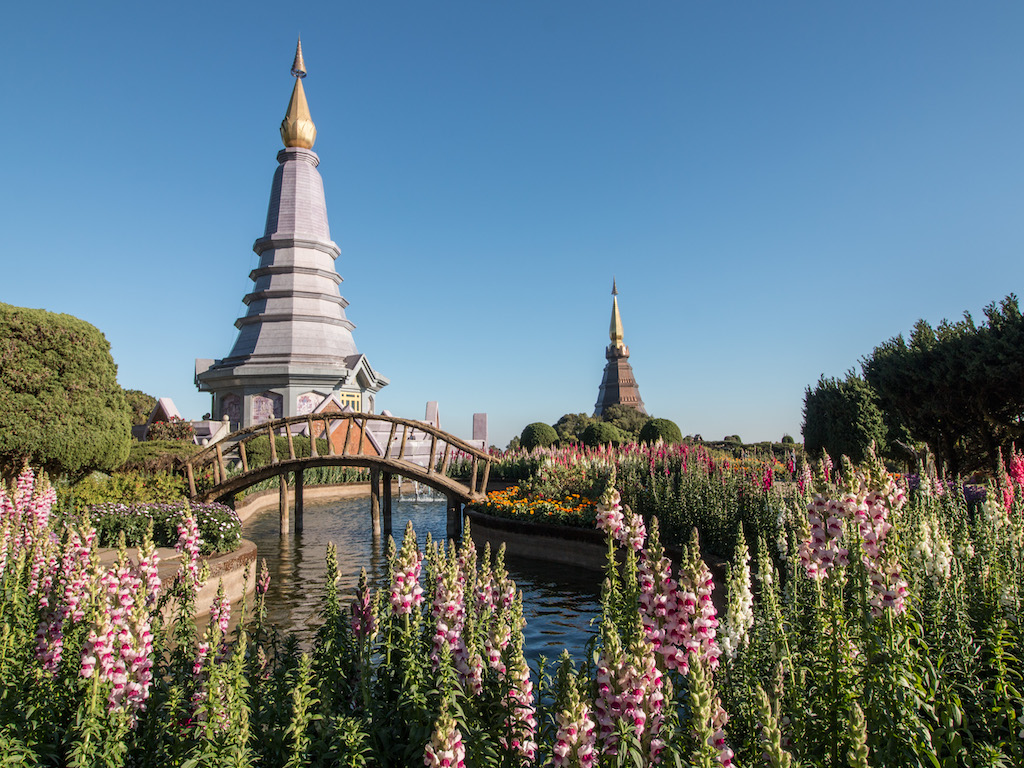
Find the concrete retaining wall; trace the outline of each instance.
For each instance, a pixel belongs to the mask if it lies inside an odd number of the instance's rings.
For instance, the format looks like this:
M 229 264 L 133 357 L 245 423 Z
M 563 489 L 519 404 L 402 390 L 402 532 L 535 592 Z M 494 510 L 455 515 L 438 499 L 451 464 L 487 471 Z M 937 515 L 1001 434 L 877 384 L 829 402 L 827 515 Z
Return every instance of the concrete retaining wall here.
M 257 564 L 257 547 L 252 541 L 242 539 L 239 548 L 232 552 L 205 558 L 210 572 L 209 578 L 197 596 L 197 617 L 202 618 L 208 616 L 210 607 L 217 595 L 219 583 L 223 582 L 225 594 L 236 607 L 244 595 L 253 594 L 255 589 Z M 248 572 L 246 579 L 246 568 Z
M 304 485 L 303 492 L 304 503 L 339 500 L 340 499 L 366 497 L 370 497 L 370 483 L 348 483 L 332 485 Z M 235 510 L 242 522 L 258 512 L 279 507 L 280 491 L 276 488 L 253 493 L 236 502 Z M 290 509 L 294 511 L 294 488 L 290 487 L 288 493 Z M 393 485 L 394 498 L 398 498 L 396 481 Z
M 489 516 L 468 509 L 466 515 L 470 524 L 470 532 L 475 545 L 482 549 L 485 543 L 490 543 L 492 551 L 496 551 L 501 544 L 505 544 L 507 554 L 541 560 L 589 570 L 602 571 L 607 560 L 607 547 L 603 532 L 593 529 L 576 528 L 533 523 Z

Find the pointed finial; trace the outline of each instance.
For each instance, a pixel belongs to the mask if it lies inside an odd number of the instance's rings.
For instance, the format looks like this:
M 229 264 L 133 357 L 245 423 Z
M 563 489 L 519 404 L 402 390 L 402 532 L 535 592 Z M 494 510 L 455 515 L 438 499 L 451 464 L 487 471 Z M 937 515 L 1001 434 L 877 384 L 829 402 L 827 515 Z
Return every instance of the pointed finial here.
M 610 339 L 614 347 L 622 347 L 624 340 L 624 335 L 622 323 L 617 302 L 617 288 L 613 277 L 613 305 L 610 326 Z
M 299 40 L 294 61 L 291 72 L 296 78 L 291 97 L 285 117 L 281 124 L 280 130 L 283 143 L 287 147 L 298 147 L 312 149 L 316 136 L 316 129 L 311 117 L 302 84 L 302 79 L 306 74 L 301 48 L 301 40 Z
M 297 46 L 294 61 L 291 70 L 292 75 L 300 79 L 306 77 L 306 71 L 302 54 L 301 39 L 300 37 L 297 42 Z

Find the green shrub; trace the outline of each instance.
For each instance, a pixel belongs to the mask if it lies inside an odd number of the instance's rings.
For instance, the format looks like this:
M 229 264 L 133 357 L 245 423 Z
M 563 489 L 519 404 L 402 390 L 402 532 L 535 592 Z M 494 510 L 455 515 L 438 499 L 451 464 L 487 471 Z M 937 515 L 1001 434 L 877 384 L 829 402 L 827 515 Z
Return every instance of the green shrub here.
M 609 444 L 618 445 L 627 442 L 628 438 L 616 427 L 609 423 L 605 422 L 596 422 L 587 427 L 583 434 L 583 441 L 586 446 L 591 447 Z
M 639 436 L 639 442 L 644 443 L 654 443 L 660 440 L 669 444 L 677 444 L 682 442 L 682 434 L 680 428 L 671 420 L 660 418 L 652 418 L 647 421 L 640 431 Z
M 80 513 L 93 504 L 114 503 L 127 505 L 143 503 L 161 503 L 181 500 L 186 497 L 186 481 L 182 476 L 164 472 L 150 473 L 131 471 L 108 475 L 94 473 L 78 482 L 59 490 L 59 495 L 63 497 L 63 507 Z
M 601 421 L 612 424 L 622 433 L 625 441 L 638 441 L 640 431 L 649 418 L 646 414 L 633 407 L 623 404 L 614 404 L 605 409 L 600 416 Z
M 143 442 L 133 441 L 128 458 L 120 468 L 119 472 L 136 471 L 152 473 L 163 472 L 173 472 L 181 470 L 188 459 L 200 450 L 200 446 L 190 443 L 174 440 L 163 441 L 153 440 L 148 440 Z
M 268 465 L 271 461 L 269 438 L 265 435 L 261 435 L 246 441 L 247 462 L 250 468 Z M 303 436 L 293 436 L 292 441 L 296 456 L 302 458 L 310 456 L 310 438 Z M 275 436 L 275 447 L 278 460 L 287 459 L 289 455 L 288 440 L 286 436 Z M 317 451 L 319 455 L 327 455 L 329 451 L 329 444 L 326 438 L 317 438 Z
M 558 436 L 554 428 L 547 424 L 539 422 L 528 424 L 523 430 L 520 437 L 520 443 L 523 448 L 530 451 L 538 447 L 547 447 L 556 442 Z
M 795 444 L 795 440 L 792 436 L 788 434 L 784 434 L 780 443 L 790 445 Z
M 170 441 L 193 442 L 195 437 L 195 433 L 191 422 L 185 420 L 180 417 L 172 417 L 167 421 L 158 421 L 151 424 L 147 432 L 147 438 L 163 441 Z

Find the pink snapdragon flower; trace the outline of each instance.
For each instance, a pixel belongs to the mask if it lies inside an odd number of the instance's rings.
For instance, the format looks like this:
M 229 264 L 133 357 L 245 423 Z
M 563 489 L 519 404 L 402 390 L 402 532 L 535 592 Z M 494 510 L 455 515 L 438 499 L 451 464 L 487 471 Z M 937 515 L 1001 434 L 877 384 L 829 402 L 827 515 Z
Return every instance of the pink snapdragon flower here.
M 623 529 L 625 520 L 622 510 L 620 493 L 615 489 L 611 487 L 604 495 L 597 506 L 597 517 L 596 524 L 599 529 L 613 535 L 616 540 L 622 541 Z
M 567 680 L 567 699 L 564 707 L 555 714 L 555 722 L 557 727 L 553 749 L 552 764 L 555 768 L 593 768 L 596 760 L 596 726 L 591 714 L 591 707 L 581 697 L 574 677 Z
M 392 566 L 390 601 L 395 615 L 409 615 L 423 603 L 423 590 L 419 583 L 423 557 L 418 548 L 411 521 L 409 521 L 402 546 Z
M 179 539 L 175 549 L 183 555 L 182 571 L 185 577 L 187 585 L 198 593 L 200 586 L 200 567 L 199 563 L 201 542 L 198 525 L 193 515 L 189 511 L 177 527 Z
M 528 665 L 521 652 L 517 652 L 509 663 L 508 668 L 503 677 L 508 686 L 508 697 L 505 703 L 506 713 L 504 733 L 511 734 L 507 737 L 503 734 L 500 739 L 502 746 L 516 753 L 523 759 L 532 762 L 536 756 L 537 745 L 535 739 L 537 724 L 532 682 Z
M 462 735 L 453 718 L 447 711 L 436 721 L 434 730 L 424 752 L 424 765 L 428 768 L 465 768 L 465 749 L 462 739 Z

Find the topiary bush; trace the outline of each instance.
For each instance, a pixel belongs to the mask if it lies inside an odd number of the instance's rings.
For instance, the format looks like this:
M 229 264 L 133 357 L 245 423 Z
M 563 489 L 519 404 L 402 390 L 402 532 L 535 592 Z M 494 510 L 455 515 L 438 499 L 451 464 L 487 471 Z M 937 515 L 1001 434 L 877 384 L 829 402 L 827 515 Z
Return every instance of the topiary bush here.
M 583 441 L 586 446 L 591 447 L 595 447 L 608 444 L 619 445 L 628 441 L 628 438 L 616 427 L 609 423 L 603 422 L 596 422 L 587 427 L 583 434 Z
M 557 442 L 558 436 L 554 428 L 546 423 L 536 422 L 526 426 L 522 432 L 520 438 L 520 444 L 526 450 L 531 451 L 538 447 L 547 447 Z
M 671 420 L 660 418 L 652 418 L 647 421 L 641 429 L 639 435 L 639 442 L 653 444 L 660 440 L 668 444 L 678 444 L 683 440 L 680 428 Z
M 128 455 L 131 441 L 131 410 L 117 381 L 117 372 L 108 341 L 97 328 L 73 316 L 0 304 L 0 475 L 14 475 L 26 460 L 45 469 L 52 476 L 63 474 L 77 480 L 94 470 L 111 471 L 121 465 Z

